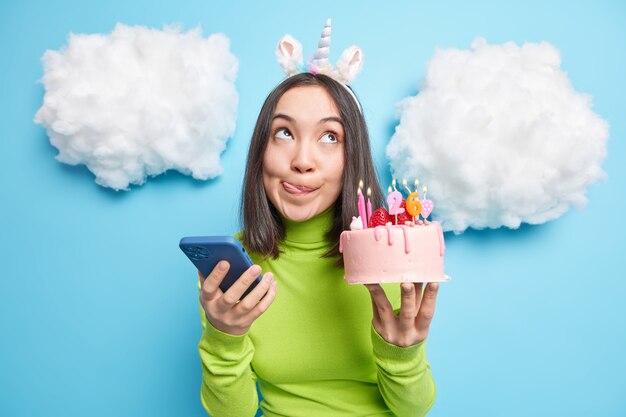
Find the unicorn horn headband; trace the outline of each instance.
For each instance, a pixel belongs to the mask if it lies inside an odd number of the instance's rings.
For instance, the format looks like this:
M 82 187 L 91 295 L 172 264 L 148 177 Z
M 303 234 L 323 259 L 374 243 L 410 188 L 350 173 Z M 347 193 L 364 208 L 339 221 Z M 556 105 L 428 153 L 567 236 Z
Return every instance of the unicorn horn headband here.
M 323 30 L 314 56 L 309 65 L 309 70 L 313 73 L 325 73 L 332 72 L 332 66 L 328 59 L 330 50 L 331 30 L 331 19 L 328 19 Z
M 299 41 L 287 34 L 282 37 L 278 44 L 276 51 L 277 58 L 279 63 L 287 77 L 304 72 L 309 72 L 313 74 L 324 74 L 340 82 L 351 94 L 357 103 L 359 103 L 356 97 L 352 91 L 347 85 L 353 81 L 362 68 L 363 56 L 361 49 L 356 46 L 352 46 L 344 50 L 335 67 L 330 64 L 328 57 L 329 57 L 331 34 L 331 19 L 328 19 L 322 32 L 315 54 L 306 67 L 303 64 L 302 44 Z

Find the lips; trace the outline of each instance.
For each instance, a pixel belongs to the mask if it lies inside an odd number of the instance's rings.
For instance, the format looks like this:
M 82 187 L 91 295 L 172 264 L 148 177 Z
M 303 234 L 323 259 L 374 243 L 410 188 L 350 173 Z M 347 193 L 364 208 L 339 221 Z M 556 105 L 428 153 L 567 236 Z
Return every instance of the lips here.
M 286 191 L 291 194 L 296 195 L 305 195 L 317 190 L 317 188 L 313 188 L 302 185 L 293 184 L 286 182 L 282 182 L 282 185 L 285 190 Z

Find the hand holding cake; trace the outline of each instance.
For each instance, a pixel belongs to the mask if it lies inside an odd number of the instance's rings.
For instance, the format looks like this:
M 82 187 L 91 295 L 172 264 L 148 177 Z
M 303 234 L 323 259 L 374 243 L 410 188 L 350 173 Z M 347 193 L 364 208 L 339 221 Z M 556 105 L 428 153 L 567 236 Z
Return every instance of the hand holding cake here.
M 373 305 L 373 325 L 378 334 L 391 344 L 403 347 L 411 346 L 423 342 L 428 334 L 430 324 L 434 315 L 435 305 L 439 284 L 435 282 L 427 283 L 426 290 L 422 293 L 422 283 L 401 283 L 401 307 L 398 315 L 396 315 L 382 287 L 378 284 L 366 284 L 371 296 Z

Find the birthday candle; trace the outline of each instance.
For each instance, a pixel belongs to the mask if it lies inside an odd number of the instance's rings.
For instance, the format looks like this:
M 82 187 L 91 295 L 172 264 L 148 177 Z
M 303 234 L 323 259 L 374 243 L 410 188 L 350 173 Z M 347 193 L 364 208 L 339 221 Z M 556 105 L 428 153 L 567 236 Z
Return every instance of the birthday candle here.
M 412 192 L 407 188 L 409 191 L 409 195 L 407 198 L 407 211 L 412 217 L 414 223 L 416 223 L 416 220 L 419 220 L 419 216 L 422 210 L 422 205 L 419 201 L 419 192 L 418 194 L 419 186 L 419 182 L 418 178 L 415 178 L 414 183 L 415 190 L 416 191 Z
M 367 213 L 366 211 L 367 216 L 367 220 L 366 224 L 368 224 L 372 214 L 371 195 L 371 188 L 368 187 L 367 192 L 367 198 L 368 196 L 367 203 L 367 208 L 366 206 Z
M 413 222 L 415 223 L 415 217 L 421 214 L 422 206 L 419 200 L 419 196 L 418 192 L 411 192 L 408 196 L 406 200 L 406 210 L 412 217 Z
M 390 215 L 400 214 L 405 212 L 405 209 L 401 207 L 402 199 L 402 194 L 398 191 L 393 191 L 387 195 L 387 199 L 388 207 L 389 205 L 388 211 Z
M 396 181 L 394 178 L 392 182 L 392 187 L 389 187 L 389 193 L 387 197 L 388 211 L 390 215 L 395 216 L 396 224 L 398 220 L 398 215 L 406 211 L 405 209 L 400 207 L 402 202 L 402 196 L 400 192 L 396 188 Z
M 422 206 L 422 211 L 421 213 L 424 220 L 426 222 L 428 217 L 432 211 L 434 207 L 434 205 L 432 201 L 426 198 L 427 197 L 427 193 L 428 189 L 425 185 L 422 190 L 423 192 L 423 198 L 421 202 Z
M 404 178 L 402 184 L 405 189 L 406 189 L 409 194 L 411 193 L 411 191 L 408 187 L 407 185 L 407 181 L 406 178 Z
M 363 226 L 363 230 L 367 228 L 367 224 L 366 213 L 364 197 L 361 190 L 363 183 L 364 182 L 360 181 L 358 191 L 358 209 L 359 215 L 362 221 Z

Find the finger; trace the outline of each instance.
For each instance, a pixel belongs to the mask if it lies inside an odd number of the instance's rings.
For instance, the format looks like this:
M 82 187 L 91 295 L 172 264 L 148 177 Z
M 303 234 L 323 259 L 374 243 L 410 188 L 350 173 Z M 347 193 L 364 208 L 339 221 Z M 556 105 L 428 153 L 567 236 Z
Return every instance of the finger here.
M 247 316 L 251 321 L 255 320 L 267 310 L 274 300 L 276 296 L 277 292 L 277 281 L 273 280 L 267 292 L 264 296 L 248 314 Z
M 223 295 L 219 287 L 227 273 L 230 267 L 229 263 L 225 260 L 221 260 L 215 267 L 211 272 L 207 278 L 202 282 L 202 291 L 207 299 L 211 299 Z
M 423 291 L 423 283 L 421 282 L 417 282 L 419 283 L 415 283 L 416 297 L 416 309 L 418 312 L 421 304 L 421 303 Z
M 260 266 L 256 265 L 253 265 L 244 272 L 237 280 L 224 294 L 220 299 L 220 309 L 223 311 L 230 309 L 240 300 L 243 294 L 251 284 L 255 281 L 262 271 Z
M 394 320 L 394 315 L 393 308 L 380 284 L 365 284 L 370 292 L 370 294 L 374 303 L 379 316 L 380 320 L 386 322 Z
M 200 271 L 201 270 L 196 271 L 198 272 L 199 282 L 200 280 L 200 286 L 202 287 L 203 284 L 206 279 Z
M 367 288 L 370 295 L 372 305 L 373 317 L 374 327 L 378 327 L 381 322 L 380 315 L 379 315 L 376 303 L 372 294 L 369 290 L 368 284 L 364 284 Z
M 415 321 L 418 310 L 416 306 L 416 289 L 413 283 L 401 283 L 401 305 L 399 315 L 399 329 L 404 332 L 411 330 L 415 328 Z
M 236 308 L 244 314 L 246 314 L 254 308 L 266 294 L 270 290 L 271 286 L 274 281 L 274 277 L 271 272 L 267 272 L 263 277 L 260 283 L 248 294 L 238 304 Z
M 423 294 L 421 305 L 416 320 L 416 325 L 418 332 L 426 334 L 427 333 L 431 322 L 435 312 L 435 307 L 436 299 L 439 287 L 439 283 L 433 282 L 429 282 Z

